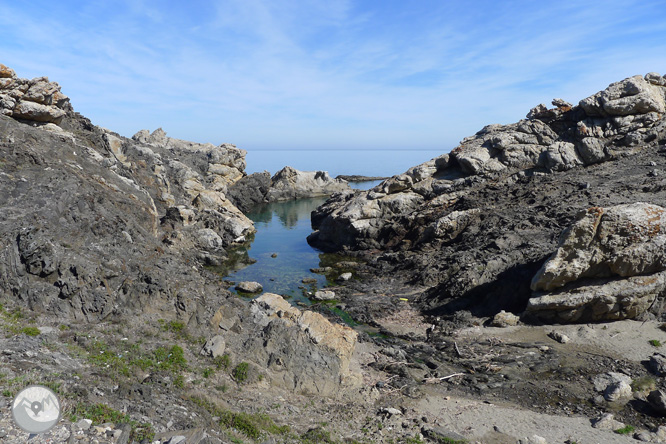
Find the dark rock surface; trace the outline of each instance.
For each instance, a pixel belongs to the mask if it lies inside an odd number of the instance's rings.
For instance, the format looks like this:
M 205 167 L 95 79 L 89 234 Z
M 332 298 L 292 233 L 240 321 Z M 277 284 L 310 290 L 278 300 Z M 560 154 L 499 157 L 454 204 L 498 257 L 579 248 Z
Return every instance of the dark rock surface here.
M 663 114 L 666 90 L 654 75 L 633 77 L 617 83 L 574 106 L 555 99 L 551 110 L 542 105 L 530 111 L 528 119 L 509 125 L 488 125 L 454 150 L 387 180 L 367 192 L 337 194 L 313 214 L 312 221 L 317 230 L 308 239 L 312 245 L 327 251 L 343 251 L 366 256 L 378 276 L 391 276 L 401 283 L 429 287 L 421 294 L 420 305 L 433 313 L 448 313 L 465 308 L 480 316 L 494 315 L 502 309 L 518 313 L 524 310 L 532 293 L 530 282 L 548 256 L 555 251 L 560 233 L 571 224 L 581 210 L 642 202 L 663 206 L 666 202 L 664 145 L 666 141 L 666 121 Z

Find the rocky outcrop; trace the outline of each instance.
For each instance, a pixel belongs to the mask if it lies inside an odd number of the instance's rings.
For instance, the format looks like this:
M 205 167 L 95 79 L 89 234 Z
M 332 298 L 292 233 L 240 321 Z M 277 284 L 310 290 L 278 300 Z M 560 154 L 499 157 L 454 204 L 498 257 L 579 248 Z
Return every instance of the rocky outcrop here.
M 345 180 L 333 179 L 324 171 L 300 171 L 288 166 L 280 170 L 271 178 L 269 172 L 255 173 L 241 179 L 236 183 L 229 187 L 229 197 L 237 207 L 246 212 L 258 204 L 305 198 L 325 196 L 340 192 L 348 192 L 352 190 Z
M 662 162 L 654 153 L 666 142 L 666 120 L 663 113 L 666 94 L 665 79 L 657 74 L 627 78 L 574 105 L 560 99 L 553 100 L 553 108 L 540 105 L 532 109 L 525 120 L 509 125 L 489 125 L 451 151 L 384 181 L 373 189 L 363 192 L 338 194 L 313 213 L 312 220 L 316 230 L 308 239 L 313 246 L 328 251 L 383 252 L 374 255 L 373 262 L 378 274 L 402 272 L 404 281 L 429 287 L 420 300 L 428 309 L 451 310 L 469 308 L 480 314 L 493 315 L 503 308 L 516 312 L 523 310 L 532 294 L 530 281 L 544 260 L 556 247 L 557 236 L 572 220 L 581 208 L 622 204 L 641 201 L 664 205 L 663 188 L 656 184 Z
M 542 318 L 561 322 L 606 320 L 613 319 L 635 318 L 646 311 L 666 290 L 666 260 L 664 249 L 666 233 L 662 223 L 666 222 L 665 209 L 659 206 L 645 203 L 636 203 L 606 208 L 593 207 L 580 214 L 576 222 L 562 233 L 557 250 L 544 264 L 533 279 L 531 286 L 536 293 L 527 306 L 527 313 Z
M 196 325 L 202 321 L 208 306 L 201 300 L 218 301 L 228 294 L 196 268 L 197 263 L 218 264 L 225 260 L 227 247 L 254 230 L 252 222 L 225 197 L 226 188 L 245 175 L 245 152 L 232 145 L 199 144 L 170 138 L 160 129 L 152 133 L 140 131 L 132 140 L 95 126 L 87 119 L 74 112 L 57 84 L 45 78 L 27 80 L 18 78 L 13 71 L 1 65 L 0 70 L 0 99 L 4 115 L 0 116 L 0 190 L 0 209 L 0 296 L 38 311 L 56 314 L 60 317 L 93 321 L 123 316 L 127 313 L 160 313 L 164 317 L 177 317 Z M 49 110 L 42 116 L 25 113 L 33 104 Z
M 66 114 L 71 108 L 68 97 L 62 94 L 60 86 L 55 82 L 50 82 L 47 77 L 40 77 L 29 80 L 18 77 L 14 71 L 4 65 L 0 64 L 0 114 L 25 121 L 34 122 L 42 125 L 50 123 L 58 125 Z
M 349 367 L 357 339 L 357 333 L 349 327 L 331 323 L 320 314 L 310 311 L 302 311 L 292 306 L 280 296 L 272 293 L 266 293 L 252 301 L 246 323 L 247 332 L 232 340 L 241 341 L 242 347 L 259 367 L 266 370 L 272 382 L 298 392 L 316 394 L 327 396 L 335 396 L 342 386 L 353 385 L 356 379 Z M 220 315 L 220 325 L 231 325 L 224 315 Z
M 333 179 L 324 171 L 310 171 L 306 172 L 297 170 L 291 167 L 286 166 L 275 174 L 271 180 L 271 187 L 268 191 L 267 197 L 270 202 L 277 201 L 330 195 L 336 192 L 346 191 L 350 189 L 346 181 L 339 179 Z

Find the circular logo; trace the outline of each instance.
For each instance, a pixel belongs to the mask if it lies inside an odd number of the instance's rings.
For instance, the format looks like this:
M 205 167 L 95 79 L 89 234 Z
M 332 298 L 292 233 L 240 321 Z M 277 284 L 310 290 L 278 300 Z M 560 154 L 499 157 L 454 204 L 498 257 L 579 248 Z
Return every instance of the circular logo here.
M 57 424 L 60 418 L 61 410 L 61 405 L 59 400 L 55 393 L 47 387 L 35 385 L 27 387 L 18 393 L 12 404 L 12 415 L 17 425 L 26 432 L 33 434 L 45 433 Z

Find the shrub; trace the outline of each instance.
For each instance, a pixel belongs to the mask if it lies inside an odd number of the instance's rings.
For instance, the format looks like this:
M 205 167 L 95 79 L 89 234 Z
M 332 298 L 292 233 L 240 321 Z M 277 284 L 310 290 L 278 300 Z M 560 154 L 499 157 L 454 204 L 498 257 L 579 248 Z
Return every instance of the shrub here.
M 247 362 L 240 362 L 233 370 L 232 375 L 235 380 L 239 383 L 246 381 L 248 377 L 248 373 L 249 365 Z

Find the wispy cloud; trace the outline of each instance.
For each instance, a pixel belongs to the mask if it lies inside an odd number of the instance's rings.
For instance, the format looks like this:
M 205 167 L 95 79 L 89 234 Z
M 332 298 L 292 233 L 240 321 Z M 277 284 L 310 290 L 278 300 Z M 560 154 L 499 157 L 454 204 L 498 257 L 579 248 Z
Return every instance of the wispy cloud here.
M 532 106 L 555 97 L 578 100 L 625 76 L 666 69 L 666 13 L 660 2 L 604 2 L 603 8 L 595 5 L 476 1 L 466 3 L 430 1 L 413 4 L 389 0 L 381 2 L 286 0 L 281 2 L 245 0 L 178 2 L 130 1 L 115 3 L 35 0 L 0 4 L 0 60 L 24 76 L 48 75 L 61 83 L 77 109 L 96 123 L 129 135 L 142 128 L 163 127 L 174 137 L 213 142 L 231 141 L 247 148 L 382 147 L 449 148 L 487 123 L 516 121 Z

